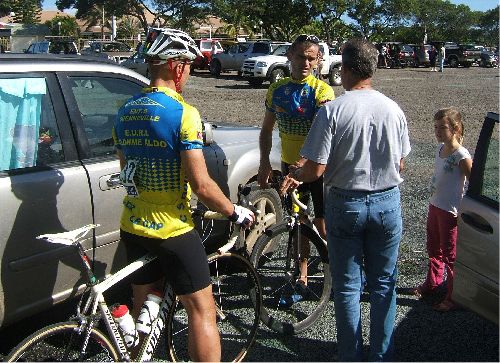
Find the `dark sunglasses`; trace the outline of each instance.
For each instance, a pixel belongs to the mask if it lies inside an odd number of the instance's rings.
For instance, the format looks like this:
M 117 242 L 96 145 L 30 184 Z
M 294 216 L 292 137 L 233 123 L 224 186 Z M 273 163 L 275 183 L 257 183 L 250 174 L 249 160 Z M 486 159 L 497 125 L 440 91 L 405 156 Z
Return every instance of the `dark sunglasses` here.
M 318 37 L 314 35 L 302 34 L 296 38 L 294 42 L 296 43 L 309 41 L 315 44 L 319 44 L 320 41 Z

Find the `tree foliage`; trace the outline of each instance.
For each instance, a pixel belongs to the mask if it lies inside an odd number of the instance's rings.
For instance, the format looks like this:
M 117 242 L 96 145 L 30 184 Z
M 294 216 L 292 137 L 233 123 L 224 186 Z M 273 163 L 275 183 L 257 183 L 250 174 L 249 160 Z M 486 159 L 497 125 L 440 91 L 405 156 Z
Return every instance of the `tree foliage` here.
M 12 12 L 16 15 L 13 16 L 13 21 L 17 23 L 30 24 L 35 24 L 40 22 L 41 6 L 41 0 L 11 0 L 4 3 L 3 8 L 7 10 L 6 12 L 7 14 Z M 8 5 L 9 9 L 6 9 Z
M 425 40 L 432 41 L 480 42 L 487 44 L 498 44 L 498 8 L 485 12 L 475 12 L 465 5 L 455 5 L 446 0 L 199 0 L 57 0 L 58 9 L 74 7 L 77 11 L 77 18 L 89 17 L 94 9 L 104 7 L 106 14 L 113 14 L 118 17 L 129 16 L 137 19 L 142 29 L 147 30 L 148 25 L 145 14 L 150 11 L 154 16 L 153 25 L 175 27 L 188 31 L 192 30 L 194 24 L 204 22 L 209 15 L 219 17 L 227 25 L 221 30 L 231 35 L 242 33 L 251 34 L 261 31 L 266 38 L 274 40 L 291 40 L 300 33 L 313 33 L 330 42 L 337 41 L 341 42 L 352 36 L 362 36 L 374 41 L 401 41 L 411 43 L 420 43 Z M 17 2 L 30 0 L 3 0 Z M 7 11 L 1 6 L 0 11 Z
M 53 18 L 45 22 L 45 26 L 46 24 L 50 30 L 52 35 L 57 36 L 57 35 L 64 36 L 68 36 L 79 37 L 79 27 L 74 17 L 63 15 L 58 15 Z

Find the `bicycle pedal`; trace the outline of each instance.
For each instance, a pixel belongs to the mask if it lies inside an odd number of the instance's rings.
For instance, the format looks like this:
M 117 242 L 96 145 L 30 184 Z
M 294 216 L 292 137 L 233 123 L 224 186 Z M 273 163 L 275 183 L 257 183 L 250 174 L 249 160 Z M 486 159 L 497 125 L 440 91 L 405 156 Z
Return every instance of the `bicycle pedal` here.
M 292 295 L 285 297 L 281 297 L 279 301 L 279 305 L 282 307 L 290 307 L 295 303 L 302 301 L 304 299 L 303 295 L 299 294 L 292 294 Z

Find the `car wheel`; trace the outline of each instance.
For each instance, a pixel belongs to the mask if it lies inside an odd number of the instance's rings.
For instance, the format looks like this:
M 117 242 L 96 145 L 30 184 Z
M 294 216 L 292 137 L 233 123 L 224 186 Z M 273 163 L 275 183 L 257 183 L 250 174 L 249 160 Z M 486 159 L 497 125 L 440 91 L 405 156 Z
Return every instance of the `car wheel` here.
M 220 76 L 221 72 L 221 65 L 219 61 L 217 60 L 213 60 L 210 64 L 210 74 L 217 77 Z
M 275 189 L 259 189 L 251 192 L 249 196 L 249 200 L 255 208 L 259 210 L 260 214 L 256 216 L 256 222 L 249 231 L 246 232 L 246 240 L 248 253 L 250 254 L 257 240 L 263 233 L 267 229 L 272 225 L 283 220 L 283 211 L 280 197 Z
M 334 86 L 338 86 L 342 85 L 342 82 L 340 74 L 341 67 L 340 66 L 338 67 L 334 67 L 331 71 L 329 75 L 329 81 L 330 85 Z
M 459 67 L 458 66 L 458 59 L 455 57 L 451 57 L 449 60 L 449 66 L 453 68 Z
M 271 73 L 270 82 L 272 84 L 279 81 L 284 78 L 286 77 L 284 70 L 280 68 L 276 68 L 278 69 L 274 69 Z
M 264 80 L 261 78 L 248 78 L 248 83 L 253 86 L 258 86 L 262 85 L 262 84 Z

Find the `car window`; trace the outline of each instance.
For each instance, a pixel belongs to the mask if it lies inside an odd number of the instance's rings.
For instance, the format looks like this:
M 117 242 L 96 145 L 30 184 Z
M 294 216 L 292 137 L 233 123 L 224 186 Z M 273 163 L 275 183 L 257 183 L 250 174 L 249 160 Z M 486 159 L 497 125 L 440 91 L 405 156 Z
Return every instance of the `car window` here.
M 243 53 L 247 51 L 249 47 L 249 44 L 245 43 L 240 43 L 242 44 L 238 44 L 237 52 L 239 53 Z
M 72 84 L 72 89 L 80 112 L 87 137 L 89 141 L 91 156 L 94 157 L 110 155 L 115 153 L 112 138 L 112 130 L 118 110 L 131 96 L 140 92 L 142 86 L 136 83 L 122 79 L 102 77 L 70 77 Z
M 266 54 L 270 53 L 271 48 L 269 43 L 255 43 L 253 48 L 252 53 L 264 53 Z
M 28 48 L 26 52 L 29 53 L 34 53 L 34 49 L 35 45 L 33 44 L 31 44 Z
M 499 143 L 498 136 L 499 134 L 498 123 L 496 123 L 493 130 L 493 136 L 490 140 L 490 144 L 487 150 L 487 152 L 484 172 L 483 175 L 483 186 L 480 192 L 481 196 L 482 196 L 498 203 L 499 201 Z
M 285 56 L 288 49 L 290 45 L 282 45 L 278 47 L 277 47 L 272 54 L 278 56 Z
M 64 154 L 57 127 L 52 101 L 48 92 L 46 80 L 42 77 L 24 78 L 10 77 L 12 78 L 0 78 L 0 171 L 19 169 L 56 163 L 64 160 Z
M 228 53 L 233 54 L 238 52 L 238 47 L 240 46 L 236 45 L 231 46 L 228 50 Z
M 42 42 L 44 43 L 39 43 L 39 47 L 38 52 L 41 53 L 48 53 L 49 43 L 47 42 Z

